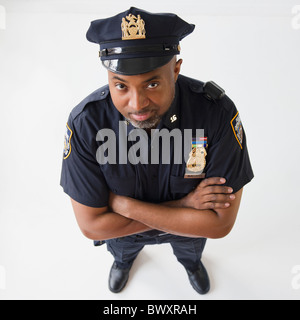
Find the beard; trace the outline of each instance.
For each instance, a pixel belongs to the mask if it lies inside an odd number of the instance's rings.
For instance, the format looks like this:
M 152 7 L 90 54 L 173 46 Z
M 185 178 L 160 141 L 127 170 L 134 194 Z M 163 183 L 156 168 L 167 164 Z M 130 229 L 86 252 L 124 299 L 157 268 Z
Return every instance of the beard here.
M 143 121 L 139 121 L 132 119 L 127 118 L 126 120 L 132 124 L 135 128 L 144 129 L 151 129 L 156 127 L 160 121 L 162 119 L 163 115 L 154 114 L 151 118 L 148 119 Z

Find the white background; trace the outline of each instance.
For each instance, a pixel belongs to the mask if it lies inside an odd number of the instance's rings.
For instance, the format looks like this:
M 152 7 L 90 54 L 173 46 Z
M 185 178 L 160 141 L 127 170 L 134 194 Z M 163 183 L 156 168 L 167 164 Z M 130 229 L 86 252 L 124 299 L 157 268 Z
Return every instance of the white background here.
M 1 278 L 0 299 L 259 299 L 300 299 L 300 293 L 299 264 L 300 266 L 299 157 L 300 28 L 300 18 L 292 10 L 300 1 L 294 0 L 239 0 L 131 1 L 78 0 L 74 1 L 0 0 L 0 4 L 6 9 L 6 28 L 0 31 L 0 254 Z M 107 83 L 106 72 L 98 60 L 98 46 L 85 40 L 85 35 L 91 20 L 114 15 L 131 7 L 135 6 L 154 12 L 174 12 L 190 23 L 196 24 L 196 30 L 181 43 L 183 63 L 182 74 L 204 81 L 213 80 L 223 87 L 238 107 L 247 134 L 248 146 L 255 176 L 254 180 L 245 188 L 237 222 L 232 232 L 224 239 L 208 241 L 203 259 L 211 278 L 211 292 L 205 296 L 199 296 L 191 287 L 184 269 L 176 260 L 169 245 L 146 247 L 134 263 L 129 282 L 124 291 L 116 295 L 108 290 L 107 281 L 112 259 L 105 247 L 96 248 L 80 232 L 75 220 L 69 200 L 59 185 L 65 123 L 72 108 L 92 91 Z

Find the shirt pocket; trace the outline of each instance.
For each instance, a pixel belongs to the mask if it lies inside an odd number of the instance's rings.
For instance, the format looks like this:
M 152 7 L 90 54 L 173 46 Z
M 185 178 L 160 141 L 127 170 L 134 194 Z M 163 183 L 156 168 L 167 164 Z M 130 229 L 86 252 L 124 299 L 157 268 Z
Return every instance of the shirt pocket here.
M 107 183 L 110 190 L 114 193 L 118 195 L 130 197 L 135 197 L 136 182 L 136 178 L 134 177 L 121 177 L 112 175 L 108 175 L 106 178 Z
M 177 200 L 182 198 L 188 194 L 196 188 L 203 179 L 201 178 L 186 178 L 178 176 L 171 176 L 170 179 L 170 191 L 174 200 Z

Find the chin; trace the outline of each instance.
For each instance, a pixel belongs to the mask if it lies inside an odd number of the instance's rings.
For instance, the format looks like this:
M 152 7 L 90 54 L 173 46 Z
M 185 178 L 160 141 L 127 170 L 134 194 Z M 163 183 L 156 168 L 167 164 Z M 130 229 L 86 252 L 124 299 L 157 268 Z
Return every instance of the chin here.
M 161 119 L 161 117 L 160 116 L 156 116 L 144 121 L 139 121 L 128 119 L 127 119 L 135 128 L 144 129 L 152 129 L 156 128 Z

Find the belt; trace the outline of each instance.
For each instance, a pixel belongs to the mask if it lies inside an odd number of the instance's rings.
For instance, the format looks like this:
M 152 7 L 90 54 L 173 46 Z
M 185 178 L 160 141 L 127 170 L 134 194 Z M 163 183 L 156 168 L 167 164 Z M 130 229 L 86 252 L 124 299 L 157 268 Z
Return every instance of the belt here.
M 167 235 L 168 233 L 160 231 L 161 230 L 149 230 L 151 231 L 147 231 L 142 233 L 136 234 L 136 236 L 141 237 L 151 237 L 160 236 Z

